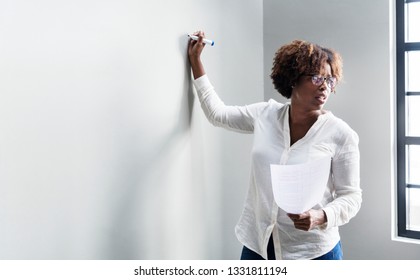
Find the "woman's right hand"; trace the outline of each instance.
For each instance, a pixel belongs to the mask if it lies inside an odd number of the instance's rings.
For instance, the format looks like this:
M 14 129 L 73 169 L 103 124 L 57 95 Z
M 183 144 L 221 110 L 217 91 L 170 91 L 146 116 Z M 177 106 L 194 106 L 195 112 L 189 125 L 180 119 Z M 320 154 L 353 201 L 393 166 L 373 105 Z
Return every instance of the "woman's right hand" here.
M 189 44 L 188 53 L 190 61 L 191 63 L 192 61 L 193 60 L 200 59 L 201 55 L 202 52 L 205 46 L 204 42 L 203 44 L 203 40 L 205 37 L 205 35 L 203 31 L 197 31 L 192 34 L 198 37 L 198 40 L 196 40 L 190 39 Z
M 205 37 L 205 36 L 203 31 L 198 31 L 193 33 L 193 35 L 197 36 L 199 40 L 196 40 L 190 39 L 188 47 L 188 54 L 190 63 L 192 68 L 194 79 L 196 79 L 204 75 L 205 73 L 204 68 L 201 61 L 201 54 L 205 46 L 206 45 L 202 42 Z

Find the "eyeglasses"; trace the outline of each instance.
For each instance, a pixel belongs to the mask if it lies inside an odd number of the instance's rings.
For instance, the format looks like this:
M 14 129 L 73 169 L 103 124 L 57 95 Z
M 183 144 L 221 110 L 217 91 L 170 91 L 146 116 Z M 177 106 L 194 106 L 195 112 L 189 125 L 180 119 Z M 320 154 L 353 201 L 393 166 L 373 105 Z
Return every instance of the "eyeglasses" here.
M 337 80 L 336 78 L 332 76 L 328 77 L 324 77 L 320 75 L 304 75 L 306 76 L 310 76 L 311 78 L 312 83 L 316 86 L 320 86 L 321 85 L 326 81 L 327 86 L 331 89 L 334 89 L 335 85 L 336 87 Z

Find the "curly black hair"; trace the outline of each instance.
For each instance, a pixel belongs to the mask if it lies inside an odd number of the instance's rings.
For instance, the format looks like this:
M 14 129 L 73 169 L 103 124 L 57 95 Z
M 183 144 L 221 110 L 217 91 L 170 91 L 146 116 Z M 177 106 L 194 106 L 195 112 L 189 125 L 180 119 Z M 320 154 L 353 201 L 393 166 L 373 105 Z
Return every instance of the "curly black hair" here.
M 276 52 L 273 63 L 272 72 L 270 76 L 273 82 L 275 89 L 283 96 L 290 99 L 292 92 L 292 88 L 297 82 L 302 75 L 313 74 L 318 73 L 324 64 L 327 63 L 331 66 L 332 76 L 336 77 L 338 83 L 342 78 L 342 58 L 338 53 L 331 49 L 322 47 L 316 44 L 315 44 L 301 40 L 295 40 L 290 43 L 283 46 Z

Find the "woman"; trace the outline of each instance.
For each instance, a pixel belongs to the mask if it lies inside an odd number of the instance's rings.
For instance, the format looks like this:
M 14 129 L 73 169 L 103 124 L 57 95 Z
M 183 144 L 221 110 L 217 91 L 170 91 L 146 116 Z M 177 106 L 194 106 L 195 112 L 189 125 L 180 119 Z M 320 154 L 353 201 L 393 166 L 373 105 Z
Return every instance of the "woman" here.
M 193 34 L 199 37 L 198 41 L 190 40 L 188 52 L 194 78 L 194 84 L 204 112 L 210 122 L 215 125 L 240 132 L 255 134 L 252 152 L 251 177 L 249 189 L 241 217 L 235 229 L 238 240 L 243 244 L 241 259 L 342 259 L 342 252 L 338 227 L 348 222 L 359 211 L 362 199 L 359 183 L 359 159 L 358 136 L 346 123 L 322 108 L 342 77 L 342 61 L 340 55 L 334 51 L 308 42 L 296 40 L 280 48 L 275 55 L 271 77 L 276 90 L 291 101 L 284 104 L 271 100 L 246 106 L 226 106 L 220 99 L 210 83 L 201 61 L 204 33 L 200 31 Z M 327 157 L 331 157 L 331 166 L 330 175 L 322 201 L 306 212 L 299 214 L 287 214 L 275 204 L 271 183 L 270 164 L 294 164 L 305 163 Z

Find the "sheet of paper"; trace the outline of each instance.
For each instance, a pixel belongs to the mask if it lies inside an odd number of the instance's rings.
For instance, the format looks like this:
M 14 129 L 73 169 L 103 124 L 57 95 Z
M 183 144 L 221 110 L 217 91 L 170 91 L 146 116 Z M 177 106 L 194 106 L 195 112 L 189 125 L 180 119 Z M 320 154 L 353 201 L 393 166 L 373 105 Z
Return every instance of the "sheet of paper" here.
M 310 209 L 322 200 L 324 193 L 326 189 L 330 173 L 331 157 L 327 157 L 322 159 L 309 162 L 309 163 L 293 165 L 277 165 L 271 164 L 271 178 L 274 197 L 276 202 L 279 207 L 288 213 L 299 214 L 304 212 Z

